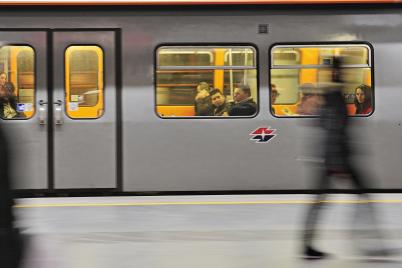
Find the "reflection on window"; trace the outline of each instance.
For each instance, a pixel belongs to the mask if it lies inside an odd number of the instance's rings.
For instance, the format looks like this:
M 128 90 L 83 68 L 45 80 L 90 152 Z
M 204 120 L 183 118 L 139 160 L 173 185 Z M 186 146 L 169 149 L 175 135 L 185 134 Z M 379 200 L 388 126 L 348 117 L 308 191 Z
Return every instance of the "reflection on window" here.
M 35 109 L 35 94 L 34 49 L 28 46 L 2 46 L 0 49 L 0 117 L 3 119 L 28 119 L 33 116 Z
M 156 94 L 157 113 L 162 117 L 224 116 L 251 116 L 257 113 L 257 86 L 256 53 L 253 47 L 215 47 L 207 46 L 199 47 L 165 46 L 157 49 Z
M 270 75 L 271 83 L 270 87 L 271 105 L 271 109 L 272 113 L 278 116 L 310 116 L 317 115 L 319 106 L 322 101 L 321 95 L 331 80 L 331 73 L 329 67 L 331 67 L 333 57 L 340 56 L 344 60 L 343 64 L 344 94 L 347 105 L 349 115 L 366 115 L 371 114 L 373 107 L 372 73 L 371 54 L 370 48 L 366 45 L 352 44 L 346 44 L 344 45 L 316 45 L 312 46 L 294 45 L 285 45 L 275 46 L 271 51 L 271 64 Z M 359 95 L 365 95 L 364 101 Z
M 103 85 L 103 50 L 98 46 L 92 46 L 87 45 L 83 46 L 71 46 L 67 48 L 65 53 L 66 75 L 66 85 L 65 89 L 66 101 L 66 110 L 69 117 L 77 119 L 83 118 L 92 119 L 98 118 L 102 115 L 104 110 L 103 103 L 104 86 Z

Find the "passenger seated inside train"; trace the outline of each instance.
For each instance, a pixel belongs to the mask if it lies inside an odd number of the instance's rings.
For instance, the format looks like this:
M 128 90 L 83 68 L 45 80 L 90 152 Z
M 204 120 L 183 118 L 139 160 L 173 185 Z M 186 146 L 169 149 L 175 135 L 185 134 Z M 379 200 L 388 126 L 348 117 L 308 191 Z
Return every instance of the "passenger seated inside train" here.
M 307 84 L 303 84 L 300 88 L 301 96 L 299 104 L 297 106 L 297 111 L 296 111 L 298 115 L 318 115 L 319 109 L 322 103 L 322 97 L 319 93 L 317 88 L 312 84 L 310 83 L 305 83 Z
M 7 82 L 7 74 L 1 71 L 0 76 L 0 117 L 4 119 L 10 119 L 22 116 L 17 112 L 17 102 L 16 97 L 14 93 L 14 86 L 11 82 Z
M 255 114 L 257 110 L 257 105 L 256 103 L 251 96 L 251 91 L 249 86 L 247 85 L 242 85 L 236 88 L 235 88 L 233 96 L 234 102 L 229 111 L 229 115 L 232 116 L 250 116 Z
M 367 115 L 371 113 L 372 111 L 372 90 L 370 86 L 364 84 L 360 84 L 355 90 L 355 96 L 354 103 L 356 110 L 355 114 L 358 115 Z
M 216 116 L 229 116 L 230 104 L 226 101 L 226 97 L 223 94 L 219 89 L 212 89 L 210 92 L 211 99 L 213 107 L 214 107 L 213 111 L 213 115 Z
M 277 88 L 275 84 L 271 84 L 271 110 L 272 114 L 276 115 L 275 114 L 275 107 L 273 106 L 276 102 L 276 100 L 279 95 Z
M 213 114 L 213 107 L 211 102 L 210 91 L 210 87 L 208 83 L 204 82 L 201 82 L 197 85 L 196 90 L 196 95 L 194 101 L 195 111 L 195 115 L 198 116 L 212 116 Z

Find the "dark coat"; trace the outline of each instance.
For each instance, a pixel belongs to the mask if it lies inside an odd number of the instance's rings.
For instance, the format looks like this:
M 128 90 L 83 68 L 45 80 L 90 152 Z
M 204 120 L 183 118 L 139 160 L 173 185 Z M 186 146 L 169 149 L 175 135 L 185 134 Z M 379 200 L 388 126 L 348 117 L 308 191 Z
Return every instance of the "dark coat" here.
M 9 154 L 5 135 L 3 133 L 2 128 L 0 128 L 0 228 L 11 228 L 13 219 L 12 216 L 11 208 L 13 204 L 13 200 L 11 196 L 9 174 L 8 170 L 9 166 L 8 160 L 10 155 Z
M 320 112 L 320 125 L 324 131 L 323 136 L 323 149 L 325 165 L 328 169 L 341 170 L 348 165 L 350 152 L 348 134 L 348 120 L 346 104 L 343 96 L 341 90 L 335 90 L 324 95 L 324 102 Z
M 254 99 L 250 99 L 248 100 L 243 102 L 235 103 L 232 105 L 229 111 L 229 115 L 232 116 L 250 116 L 255 114 L 257 110 L 257 104 L 252 100 Z
M 210 96 L 205 97 L 205 98 L 198 100 L 195 101 L 195 115 L 198 116 L 213 116 L 213 112 L 214 108 L 212 104 Z
M 228 103 L 224 103 L 224 104 L 220 106 L 215 108 L 214 111 L 214 116 L 223 116 L 224 112 L 229 113 L 230 108 L 230 104 Z

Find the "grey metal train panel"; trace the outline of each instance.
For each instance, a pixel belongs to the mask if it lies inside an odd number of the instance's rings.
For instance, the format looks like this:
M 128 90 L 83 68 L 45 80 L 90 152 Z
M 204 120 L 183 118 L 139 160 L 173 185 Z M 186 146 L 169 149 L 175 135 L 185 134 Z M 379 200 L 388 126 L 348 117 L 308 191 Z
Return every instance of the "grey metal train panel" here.
M 368 175 L 375 175 L 376 187 L 399 188 L 400 182 L 398 171 L 398 165 L 400 148 L 394 145 L 384 149 L 385 142 L 398 139 L 396 123 L 397 117 L 391 113 L 382 115 L 391 106 L 395 112 L 398 100 L 389 90 L 398 91 L 397 62 L 391 70 L 386 57 L 400 57 L 392 54 L 385 55 L 388 49 L 383 46 L 391 42 L 398 44 L 397 33 L 402 25 L 398 14 L 354 14 L 340 15 L 335 12 L 306 12 L 302 14 L 279 14 L 275 12 L 257 15 L 243 14 L 221 16 L 216 13 L 163 17 L 163 27 L 150 18 L 141 19 L 141 23 L 153 32 L 152 38 L 147 45 L 144 55 L 152 55 L 155 47 L 162 43 L 224 43 L 231 44 L 252 42 L 259 49 L 259 114 L 253 119 L 236 119 L 213 120 L 187 119 L 165 120 L 154 118 L 153 114 L 147 112 L 137 113 L 138 105 L 133 105 L 135 90 L 129 91 L 128 86 L 136 83 L 141 77 L 134 75 L 135 69 L 130 72 L 125 71 L 125 77 L 131 77 L 130 81 L 125 80 L 125 89 L 123 99 L 124 119 L 124 188 L 131 191 L 230 190 L 309 189 L 313 173 L 301 160 L 308 150 L 316 149 L 306 147 L 303 125 L 312 119 L 275 118 L 269 113 L 268 88 L 268 52 L 271 45 L 278 42 L 303 42 L 348 41 L 360 40 L 370 42 L 374 48 L 376 99 L 375 113 L 370 118 L 356 118 L 359 124 L 356 137 L 361 144 L 368 144 L 363 154 L 358 155 L 363 167 Z M 277 136 L 267 144 L 255 144 L 249 140 L 249 133 L 261 126 L 270 126 L 277 129 Z M 143 51 L 143 47 L 134 52 L 136 31 L 134 28 L 131 32 L 124 32 L 124 67 L 128 66 L 134 55 Z M 141 111 L 152 111 L 153 85 L 148 79 L 148 85 L 140 86 L 138 95 L 147 98 L 139 106 Z M 258 23 L 269 23 L 270 33 L 266 35 L 258 35 L 257 30 Z M 152 65 L 151 58 L 139 62 L 146 63 L 139 68 Z M 142 77 L 153 78 L 152 67 Z M 384 81 L 380 77 L 394 72 L 390 80 Z M 394 21 L 394 25 L 390 28 L 389 21 Z M 384 55 L 382 60 L 377 60 L 379 55 Z M 394 87 L 386 86 L 394 82 Z M 381 129 L 387 129 L 387 135 Z M 128 44 L 127 39 L 133 42 Z M 129 119 L 125 115 L 131 115 Z
M 372 44 L 374 59 L 375 111 L 371 116 L 351 119 L 357 123 L 354 136 L 361 153 L 356 156 L 365 172 L 373 178 L 373 188 L 402 189 L 400 166 L 402 147 L 399 142 L 402 133 L 399 108 L 402 97 L 401 91 L 402 47 L 402 22 L 401 9 L 354 9 L 341 11 L 334 9 L 299 10 L 273 9 L 247 9 L 243 11 L 220 8 L 216 10 L 211 9 L 159 10 L 154 9 L 100 12 L 56 11 L 0 13 L 0 28 L 97 28 L 101 29 L 118 28 L 122 29 L 122 106 L 114 108 L 122 110 L 122 133 L 123 191 L 202 191 L 231 190 L 277 190 L 310 189 L 314 171 L 302 161 L 319 142 L 309 139 L 311 128 L 306 126 L 315 119 L 307 118 L 276 118 L 270 113 L 269 92 L 269 48 L 276 43 L 339 42 L 362 41 Z M 194 118 L 161 119 L 155 112 L 155 49 L 162 44 L 225 44 L 229 45 L 250 44 L 257 48 L 258 58 L 258 75 L 259 113 L 253 118 L 198 119 Z M 250 133 L 257 128 L 269 126 L 275 129 L 277 135 L 267 144 L 257 144 L 250 140 Z M 108 163 L 111 158 L 95 154 L 96 163 L 114 169 L 116 163 Z M 258 34 L 258 24 L 269 24 L 269 34 Z M 98 167 L 83 165 L 75 168 L 89 170 Z M 59 183 L 68 185 L 68 181 Z

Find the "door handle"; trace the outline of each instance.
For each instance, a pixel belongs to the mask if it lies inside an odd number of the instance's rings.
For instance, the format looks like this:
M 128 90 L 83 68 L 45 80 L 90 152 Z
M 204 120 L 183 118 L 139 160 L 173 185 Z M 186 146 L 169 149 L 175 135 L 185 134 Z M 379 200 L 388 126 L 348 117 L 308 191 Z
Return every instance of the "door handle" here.
M 43 100 L 39 100 L 39 124 L 42 125 L 46 125 L 47 117 L 47 102 L 46 102 Z
M 60 100 L 58 100 L 54 102 L 55 108 L 54 107 L 54 112 L 55 124 L 57 125 L 61 125 L 65 122 L 63 122 L 62 105 L 62 101 Z

